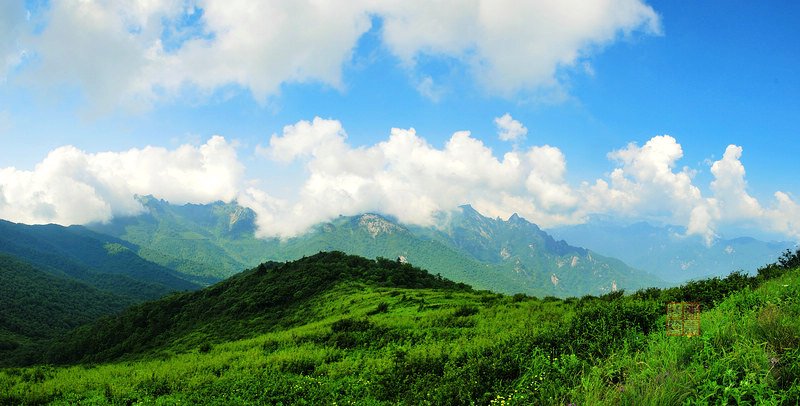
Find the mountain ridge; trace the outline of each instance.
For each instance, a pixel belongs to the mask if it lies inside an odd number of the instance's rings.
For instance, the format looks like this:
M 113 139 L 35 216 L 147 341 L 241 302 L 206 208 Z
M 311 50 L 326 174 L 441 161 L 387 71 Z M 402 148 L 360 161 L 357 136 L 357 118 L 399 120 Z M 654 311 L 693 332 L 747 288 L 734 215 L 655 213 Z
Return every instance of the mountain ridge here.
M 107 224 L 88 225 L 91 229 L 123 239 L 139 246 L 139 254 L 150 260 L 181 271 L 207 277 L 223 278 L 267 260 L 280 261 L 292 260 L 321 251 L 337 250 L 366 257 L 404 258 L 411 263 L 457 281 L 468 283 L 478 288 L 510 293 L 523 293 L 541 296 L 576 296 L 609 292 L 618 288 L 630 290 L 664 284 L 657 278 L 629 267 L 622 262 L 554 239 L 539 227 L 517 215 L 506 220 L 486 218 L 468 204 L 453 211 L 437 214 L 438 225 L 426 227 L 400 223 L 394 218 L 376 213 L 365 213 L 353 216 L 342 216 L 314 225 L 306 233 L 296 237 L 283 239 L 273 238 L 257 239 L 250 230 L 255 230 L 255 213 L 234 203 L 215 202 L 211 204 L 177 206 L 149 196 L 139 198 L 147 210 L 140 216 L 113 220 Z M 528 241 L 523 245 L 517 244 L 516 240 Z
M 199 286 L 191 282 L 181 274 L 173 270 L 142 259 L 136 253 L 137 247 L 129 242 L 104 234 L 97 233 L 83 226 L 37 225 L 26 225 L 0 220 L 0 252 L 14 256 L 27 262 L 39 269 L 59 276 L 73 278 L 101 290 L 110 292 L 139 301 L 156 298 L 173 291 L 197 289 Z

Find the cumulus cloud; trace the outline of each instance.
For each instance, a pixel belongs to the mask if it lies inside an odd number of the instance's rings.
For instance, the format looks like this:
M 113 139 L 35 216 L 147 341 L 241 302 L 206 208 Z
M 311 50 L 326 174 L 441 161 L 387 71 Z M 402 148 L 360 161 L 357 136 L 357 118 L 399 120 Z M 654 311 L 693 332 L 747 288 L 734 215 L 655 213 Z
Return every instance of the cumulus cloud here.
M 522 123 L 512 118 L 510 114 L 506 112 L 503 116 L 495 118 L 494 122 L 498 130 L 498 137 L 504 141 L 516 141 L 527 136 L 528 129 L 522 125 Z
M 357 2 L 278 1 L 254 2 L 243 0 L 173 0 L 153 2 L 55 0 L 51 2 L 44 19 L 47 23 L 40 34 L 31 36 L 30 45 L 39 61 L 28 76 L 37 83 L 78 85 L 95 107 L 123 107 L 135 110 L 150 108 L 153 103 L 174 98 L 186 90 L 206 95 L 226 86 L 237 86 L 247 90 L 260 102 L 277 93 L 283 83 L 315 81 L 341 88 L 341 68 L 350 58 L 357 39 L 372 26 L 366 9 Z M 190 26 L 181 22 L 193 18 L 198 21 Z
M 681 146 L 671 135 L 654 136 L 641 147 L 631 143 L 625 148 L 610 152 L 607 157 L 621 165 L 612 171 L 607 180 L 599 179 L 590 190 L 593 199 L 591 203 L 597 206 L 597 210 L 613 210 L 621 213 L 642 214 L 638 212 L 642 207 L 652 212 L 664 211 L 673 213 L 677 217 L 684 217 L 701 199 L 701 192 L 692 182 L 693 172 L 687 168 L 675 172 L 676 163 L 684 155 Z
M 585 203 L 578 209 L 586 213 L 612 213 L 633 218 L 652 218 L 686 226 L 688 235 L 701 235 L 710 245 L 717 236 L 717 230 L 721 224 L 745 224 L 752 227 L 779 232 L 790 237 L 800 239 L 797 227 L 797 204 L 784 192 L 775 192 L 776 201 L 767 209 L 746 191 L 745 169 L 740 160 L 744 148 L 729 144 L 720 160 L 711 163 L 711 172 L 714 178 L 709 187 L 711 193 L 705 197 L 694 183 L 694 171 L 686 167 L 678 169 L 677 164 L 684 154 L 681 145 L 671 135 L 654 136 L 642 147 L 632 144 L 608 154 L 609 158 L 620 164 L 604 179 L 598 179 L 591 185 L 583 183 L 580 194 Z
M 659 19 L 655 12 L 640 0 L 613 0 L 588 4 L 580 1 L 541 2 L 489 1 L 370 1 L 322 2 L 318 1 L 172 0 L 154 2 L 53 0 L 38 19 L 43 22 L 41 31 L 22 34 L 6 29 L 18 22 L 22 1 L 3 2 L 9 13 L 0 13 L 0 35 L 0 56 L 9 55 L 9 42 L 24 37 L 37 61 L 27 71 L 30 83 L 78 86 L 95 107 L 145 109 L 160 101 L 171 100 L 189 91 L 203 95 L 231 86 L 249 91 L 258 101 L 265 101 L 287 83 L 317 82 L 339 89 L 344 88 L 342 70 L 351 60 L 359 38 L 373 27 L 373 18 L 382 20 L 381 42 L 408 68 L 419 92 L 436 102 L 445 92 L 418 61 L 424 55 L 456 61 L 490 92 L 506 95 L 543 88 L 558 89 L 557 70 L 564 68 L 580 71 L 586 60 L 603 47 L 632 32 L 659 33 Z
M 238 160 L 235 148 L 222 137 L 214 136 L 201 146 L 184 145 L 174 150 L 154 147 L 117 152 L 87 153 L 71 146 L 60 147 L 52 151 L 31 172 L 10 167 L 0 169 L 0 218 L 27 223 L 83 224 L 95 221 L 106 221 L 115 216 L 137 214 L 142 208 L 133 196 L 151 194 L 177 204 L 190 202 L 207 203 L 218 200 L 230 201 L 236 197 L 240 188 L 244 168 Z
M 434 226 L 438 215 L 468 202 L 485 215 L 506 218 L 515 212 L 544 227 L 584 222 L 591 214 L 609 214 L 637 219 L 653 219 L 686 226 L 687 234 L 703 236 L 709 244 L 713 242 L 721 225 L 742 224 L 779 233 L 800 240 L 800 206 L 788 192 L 776 191 L 772 202 L 760 202 L 748 193 L 741 146 L 729 145 L 721 158 L 710 165 L 713 180 L 703 194 L 691 169 L 678 166 L 684 151 L 675 138 L 667 135 L 655 136 L 640 146 L 633 143 L 607 154 L 617 167 L 601 178 L 575 186 L 566 181 L 568 159 L 558 147 L 543 145 L 498 155 L 468 131 L 455 132 L 442 147 L 434 147 L 413 129 L 391 129 L 387 138 L 370 146 L 351 147 L 344 126 L 337 120 L 317 118 L 285 126 L 282 131 L 271 136 L 267 145 L 256 148 L 259 156 L 272 161 L 304 167 L 293 198 L 278 198 L 246 181 L 235 146 L 216 135 L 200 146 L 184 145 L 172 150 L 154 147 L 117 152 L 87 153 L 69 145 L 54 150 L 32 170 L 0 167 L 0 218 L 27 223 L 81 224 L 139 212 L 142 208 L 133 196 L 151 194 L 176 204 L 234 200 L 257 211 L 258 235 L 288 237 L 300 234 L 315 224 L 343 215 L 377 212 L 394 216 L 403 223 Z M 278 172 L 262 174 L 264 178 L 282 175 Z
M 468 132 L 455 132 L 443 148 L 433 147 L 412 129 L 392 129 L 388 139 L 374 145 L 354 148 L 347 143 L 347 134 L 339 121 L 317 118 L 286 126 L 281 134 L 272 134 L 268 147 L 260 147 L 261 156 L 280 162 L 300 162 L 308 172 L 294 201 L 275 199 L 265 192 L 251 189 L 241 199 L 259 212 L 260 235 L 291 236 L 305 231 L 309 226 L 336 216 L 375 211 L 395 216 L 402 222 L 425 225 L 433 224 L 437 212 L 452 210 L 463 203 L 470 203 L 485 215 L 505 218 L 515 212 L 544 227 L 584 222 L 591 214 L 607 214 L 634 219 L 656 220 L 686 226 L 687 234 L 701 236 L 711 245 L 721 225 L 744 222 L 759 229 L 778 232 L 800 240 L 800 205 L 785 192 L 777 192 L 773 203 L 767 208 L 747 193 L 744 167 L 740 160 L 743 149 L 734 145 L 728 146 L 722 158 L 711 165 L 713 180 L 704 194 L 695 182 L 695 170 L 678 166 L 684 151 L 676 139 L 668 135 L 654 136 L 641 146 L 633 143 L 609 153 L 608 158 L 617 165 L 608 175 L 574 187 L 566 181 L 567 159 L 560 149 L 550 145 L 533 146 L 523 151 L 514 150 L 500 157 Z
M 711 165 L 711 169 L 714 179 L 711 183 L 711 189 L 715 197 L 720 203 L 721 214 L 730 219 L 750 219 L 762 217 L 763 210 L 759 202 L 746 191 L 747 183 L 745 179 L 745 169 L 740 160 L 743 148 L 735 145 L 729 145 L 726 149 L 722 158 Z
M 261 154 L 277 161 L 301 160 L 309 172 L 301 188 L 298 200 L 293 202 L 279 201 L 265 194 L 250 191 L 246 200 L 265 213 L 260 218 L 261 231 L 266 235 L 290 236 L 301 232 L 308 226 L 341 214 L 351 215 L 368 211 L 376 211 L 395 216 L 402 222 L 431 225 L 437 212 L 451 210 L 462 204 L 471 203 L 484 213 L 507 216 L 516 211 L 547 225 L 567 219 L 578 200 L 564 180 L 566 161 L 560 150 L 551 146 L 536 147 L 524 152 L 509 152 L 499 160 L 489 148 L 466 131 L 454 133 L 442 149 L 433 147 L 413 129 L 392 129 L 388 139 L 371 146 L 354 148 L 347 144 L 346 133 L 339 121 L 316 118 L 312 122 L 302 121 L 284 128 L 282 134 L 272 134 L 269 145 L 260 149 Z M 511 206 L 507 202 L 525 202 Z

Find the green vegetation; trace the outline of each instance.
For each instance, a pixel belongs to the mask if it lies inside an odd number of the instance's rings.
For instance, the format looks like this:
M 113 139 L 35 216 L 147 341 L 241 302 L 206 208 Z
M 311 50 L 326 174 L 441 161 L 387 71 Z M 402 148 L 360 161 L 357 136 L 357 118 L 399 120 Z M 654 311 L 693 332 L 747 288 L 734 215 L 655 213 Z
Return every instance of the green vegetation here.
M 108 223 L 89 225 L 95 231 L 116 237 L 135 245 L 138 253 L 144 259 L 195 277 L 194 281 L 208 284 L 233 275 L 268 259 L 265 255 L 274 246 L 274 242 L 258 239 L 254 235 L 255 227 L 254 222 L 255 214 L 252 210 L 235 205 L 219 202 L 208 205 L 189 204 L 181 206 L 173 205 L 150 196 L 141 196 L 137 199 L 148 210 L 143 215 L 126 218 L 117 218 Z
M 133 303 L 132 301 L 98 290 L 72 279 L 57 276 L 42 272 L 11 256 L 0 254 L 0 334 L 0 366 L 33 357 L 34 349 L 48 339 L 61 335 L 78 326 L 95 320 L 102 316 L 119 312 Z
M 64 227 L 52 224 L 36 226 L 17 224 L 0 220 L 0 253 L 10 255 L 29 263 L 41 271 L 57 276 L 76 280 L 100 290 L 125 298 L 126 303 L 155 299 L 171 292 L 197 289 L 199 286 L 187 280 L 185 276 L 175 271 L 145 260 L 137 255 L 135 246 L 124 241 L 94 232 L 79 226 Z
M 787 252 L 778 263 L 762 268 L 756 277 L 737 274 L 663 290 L 654 288 L 627 295 L 616 292 L 597 297 L 537 299 L 523 295 L 506 296 L 467 288 L 391 260 L 372 261 L 337 253 L 320 254 L 287 264 L 268 263 L 200 292 L 181 294 L 132 308 L 120 315 L 74 331 L 64 345 L 48 354 L 72 365 L 43 365 L 0 369 L 0 404 L 354 404 L 632 404 L 795 404 L 800 401 L 800 273 L 798 253 Z M 665 336 L 665 301 L 688 299 L 703 301 L 702 334 L 694 338 Z
M 385 259 L 371 260 L 333 252 L 320 254 L 285 264 L 270 263 L 261 265 L 202 291 L 175 294 L 158 301 L 136 306 L 115 317 L 103 319 L 92 325 L 83 327 L 60 339 L 53 347 L 45 361 L 62 363 L 81 360 L 93 362 L 104 361 L 164 348 L 168 343 L 171 351 L 193 348 L 201 343 L 218 342 L 247 337 L 277 328 L 283 328 L 307 322 L 308 301 L 336 285 L 350 281 L 379 286 L 389 286 L 409 288 L 432 288 L 469 289 L 466 285 L 458 284 L 431 275 L 417 268 Z

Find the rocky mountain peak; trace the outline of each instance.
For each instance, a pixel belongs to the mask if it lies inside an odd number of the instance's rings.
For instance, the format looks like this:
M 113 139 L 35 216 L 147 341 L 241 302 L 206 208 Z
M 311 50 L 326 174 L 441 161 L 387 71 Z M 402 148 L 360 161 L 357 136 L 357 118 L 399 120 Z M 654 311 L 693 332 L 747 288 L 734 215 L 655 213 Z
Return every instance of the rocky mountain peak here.
M 377 214 L 368 213 L 360 216 L 358 222 L 359 227 L 364 229 L 373 237 L 383 234 L 391 234 L 402 230 L 402 227 L 392 222 Z

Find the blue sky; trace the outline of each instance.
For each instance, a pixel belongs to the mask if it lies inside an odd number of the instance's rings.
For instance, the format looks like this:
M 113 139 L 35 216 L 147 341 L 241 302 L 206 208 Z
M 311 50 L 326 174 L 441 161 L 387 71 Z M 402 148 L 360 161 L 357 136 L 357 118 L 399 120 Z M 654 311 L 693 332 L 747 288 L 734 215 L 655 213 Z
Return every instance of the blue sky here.
M 481 2 L 424 2 L 270 3 L 248 10 L 253 3 L 187 0 L 136 7 L 125 2 L 9 1 L 0 7 L 0 104 L 0 217 L 26 222 L 83 223 L 139 211 L 131 195 L 151 193 L 177 203 L 235 199 L 256 209 L 263 235 L 294 235 L 313 223 L 341 214 L 381 210 L 406 222 L 427 224 L 434 212 L 470 202 L 486 215 L 506 216 L 515 211 L 544 226 L 581 223 L 595 215 L 678 224 L 705 238 L 742 233 L 797 240 L 800 235 L 800 182 L 796 181 L 800 114 L 800 27 L 800 7 L 794 2 L 646 2 L 623 0 L 601 3 Z M 528 132 L 512 141 L 501 141 L 496 120 L 505 115 Z

